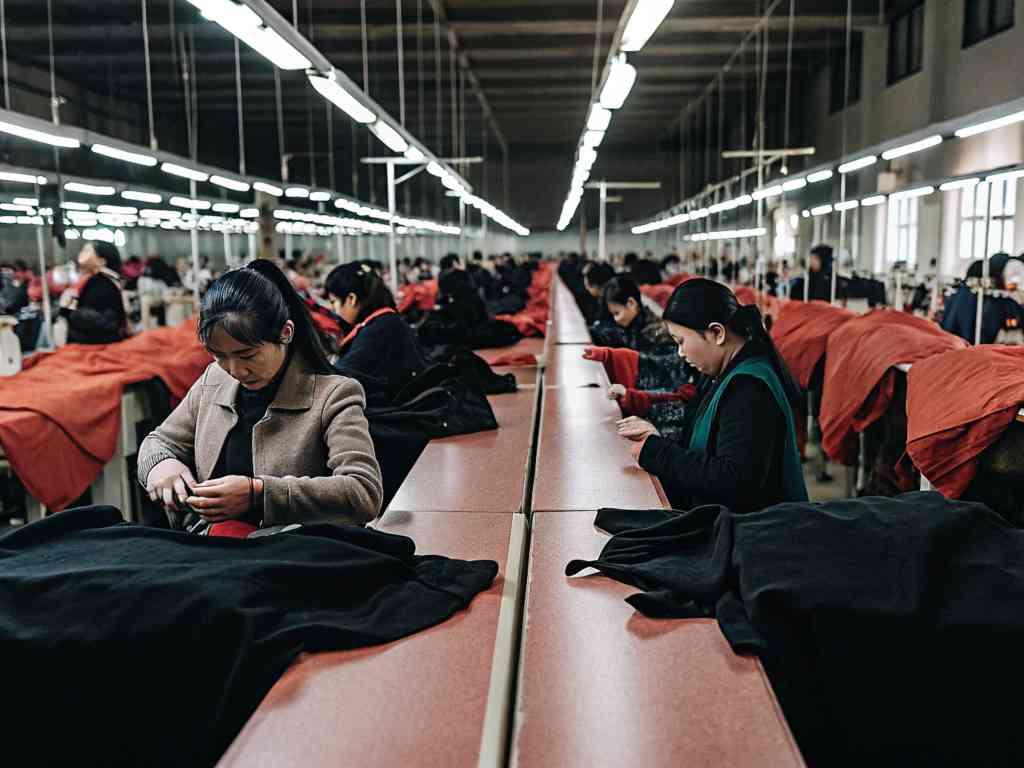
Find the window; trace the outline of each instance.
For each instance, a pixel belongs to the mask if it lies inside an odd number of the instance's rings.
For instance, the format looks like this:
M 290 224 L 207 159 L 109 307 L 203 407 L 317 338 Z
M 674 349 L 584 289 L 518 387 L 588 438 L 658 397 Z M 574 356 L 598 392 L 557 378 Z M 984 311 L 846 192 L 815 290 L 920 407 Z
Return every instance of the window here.
M 845 71 L 846 63 L 846 42 L 844 34 L 830 49 L 830 110 L 833 114 L 843 109 L 846 85 Z M 855 31 L 851 34 L 850 43 L 850 60 L 849 105 L 859 102 L 861 95 L 862 63 L 863 59 L 863 32 Z
M 908 268 L 912 269 L 916 263 L 918 227 L 918 198 L 898 198 L 889 202 L 888 211 L 888 222 L 886 258 L 889 264 L 900 262 L 905 262 Z
M 1014 23 L 1014 0 L 965 0 L 965 7 L 963 41 L 962 47 L 966 48 L 1013 27 Z
M 1014 221 L 1016 210 L 1016 180 L 983 182 L 972 188 L 961 190 L 961 219 L 959 237 L 959 257 L 964 263 L 984 259 L 986 249 L 990 256 L 1000 251 L 1012 252 L 1014 244 Z M 985 244 L 986 230 L 986 214 L 989 214 L 988 237 L 987 250 Z M 991 209 L 989 210 L 989 196 L 991 192 Z
M 897 17 L 890 23 L 888 57 L 888 83 L 891 85 L 920 71 L 923 65 L 923 35 L 924 3 L 919 3 Z

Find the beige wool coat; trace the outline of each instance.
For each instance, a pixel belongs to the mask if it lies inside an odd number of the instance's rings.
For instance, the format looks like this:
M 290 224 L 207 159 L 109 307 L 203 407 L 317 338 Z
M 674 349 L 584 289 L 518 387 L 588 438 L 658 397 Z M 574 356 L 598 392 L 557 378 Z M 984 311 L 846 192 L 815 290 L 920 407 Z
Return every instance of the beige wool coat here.
M 364 414 L 365 394 L 359 382 L 344 376 L 317 374 L 299 353 L 291 359 L 272 404 L 253 430 L 253 465 L 255 476 L 264 481 L 263 526 L 319 521 L 363 524 L 379 513 L 383 495 L 381 474 Z M 170 416 L 141 443 L 138 459 L 138 478 L 144 485 L 151 470 L 164 459 L 175 458 L 193 469 L 199 483 L 211 478 L 228 434 L 238 421 L 235 405 L 240 383 L 213 362 Z

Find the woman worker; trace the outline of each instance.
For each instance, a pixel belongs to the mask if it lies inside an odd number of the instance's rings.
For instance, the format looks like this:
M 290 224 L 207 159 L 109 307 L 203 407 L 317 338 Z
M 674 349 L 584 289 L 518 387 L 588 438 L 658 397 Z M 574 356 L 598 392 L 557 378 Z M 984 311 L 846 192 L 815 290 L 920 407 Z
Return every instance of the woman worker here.
M 725 285 L 706 279 L 696 279 L 680 285 L 671 296 L 663 317 L 667 330 L 678 345 L 679 354 L 704 375 L 696 399 L 687 410 L 686 423 L 678 441 L 667 440 L 648 422 L 631 416 L 619 422 L 619 434 L 635 442 L 631 450 L 641 467 L 659 478 L 674 509 L 687 509 L 703 504 L 721 504 L 738 513 L 750 512 L 783 502 L 808 500 L 796 440 L 794 413 L 802 412 L 800 392 L 775 348 L 756 306 L 740 306 L 734 294 Z
M 78 263 L 83 276 L 77 288 L 63 292 L 60 301 L 60 313 L 68 322 L 68 343 L 91 344 L 106 344 L 121 341 L 126 337 L 128 330 L 119 252 L 113 245 L 99 240 L 85 243 L 78 256 Z
M 203 298 L 197 333 L 214 360 L 168 419 L 141 443 L 137 474 L 154 501 L 162 501 L 173 526 L 181 526 L 178 513 L 185 504 L 210 524 L 236 519 L 257 527 L 316 521 L 364 524 L 378 513 L 382 497 L 382 480 L 364 414 L 365 397 L 360 384 L 337 374 L 329 364 L 306 308 L 282 272 L 269 261 L 259 260 L 216 279 Z

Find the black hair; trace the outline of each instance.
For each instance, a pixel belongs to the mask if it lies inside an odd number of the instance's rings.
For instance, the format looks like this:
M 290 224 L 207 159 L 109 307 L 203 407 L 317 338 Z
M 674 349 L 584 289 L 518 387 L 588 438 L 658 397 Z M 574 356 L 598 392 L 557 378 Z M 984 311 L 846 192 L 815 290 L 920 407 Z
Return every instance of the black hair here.
M 810 254 L 818 257 L 822 265 L 821 270 L 824 272 L 831 270 L 833 262 L 833 251 L 832 247 L 826 244 L 818 244 L 809 251 Z
M 629 276 L 621 275 L 611 279 L 604 287 L 603 300 L 606 306 L 610 303 L 620 304 L 625 306 L 630 298 L 634 299 L 640 308 L 643 306 L 641 293 L 635 281 Z
M 360 302 L 360 309 L 356 322 L 360 322 L 378 309 L 396 307 L 393 296 L 380 276 L 367 264 L 355 262 L 335 267 L 328 275 L 325 281 L 325 291 L 343 301 L 350 294 L 354 294 Z
M 602 288 L 611 280 L 615 277 L 615 270 L 610 264 L 603 262 L 597 262 L 591 264 L 586 273 L 586 281 L 595 288 Z
M 655 285 L 661 283 L 662 279 L 661 268 L 659 264 L 651 260 L 645 259 L 641 259 L 633 263 L 630 268 L 630 273 L 635 282 L 639 284 Z
M 673 253 L 665 256 L 661 261 L 661 265 L 663 269 L 667 268 L 669 264 L 678 264 L 682 262 L 679 256 Z
M 624 264 L 627 268 L 639 259 L 638 255 L 634 252 L 627 252 L 624 257 Z
M 282 329 L 289 318 L 295 325 L 293 344 L 304 354 L 316 373 L 330 374 L 335 372 L 329 362 L 321 340 L 307 308 L 282 271 L 270 261 L 259 258 L 245 267 L 229 271 L 213 281 L 202 300 L 198 331 L 199 340 L 208 347 L 215 329 L 219 327 L 238 342 L 254 347 L 266 343 L 279 344 Z
M 98 256 L 104 260 L 106 268 L 117 273 L 121 273 L 121 259 L 118 249 L 112 244 L 102 241 L 89 241 Z
M 449 253 L 441 258 L 439 266 L 442 271 L 445 271 L 454 267 L 459 261 L 459 256 L 453 253 Z
M 717 323 L 752 342 L 760 348 L 773 366 L 796 418 L 800 418 L 803 407 L 803 395 L 774 344 L 768 331 L 761 313 L 756 305 L 741 305 L 733 292 L 723 283 L 703 278 L 696 278 L 680 284 L 673 292 L 665 308 L 662 319 L 701 333 L 705 332 L 713 323 Z

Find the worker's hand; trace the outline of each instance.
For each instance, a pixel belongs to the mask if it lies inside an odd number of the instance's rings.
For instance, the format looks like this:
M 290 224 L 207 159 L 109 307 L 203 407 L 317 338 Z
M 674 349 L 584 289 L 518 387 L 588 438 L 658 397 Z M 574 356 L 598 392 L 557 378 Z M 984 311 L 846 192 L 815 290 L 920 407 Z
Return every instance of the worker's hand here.
M 607 397 L 611 400 L 616 400 L 625 397 L 627 391 L 625 386 L 620 384 L 612 384 L 607 391 Z
M 583 359 L 605 363 L 611 356 L 611 349 L 607 347 L 597 347 L 587 346 L 583 352 Z
M 196 481 L 190 468 L 177 459 L 170 458 L 162 461 L 153 467 L 147 478 L 146 489 L 152 501 L 162 503 L 166 510 L 177 513 L 178 509 L 178 502 L 184 502 L 187 496 L 185 484 L 194 485 Z
M 632 441 L 642 441 L 651 435 L 657 435 L 658 433 L 654 425 L 647 421 L 638 417 L 631 416 L 617 421 L 617 429 L 619 435 Z
M 255 500 L 255 491 L 262 491 L 260 480 L 253 480 L 251 487 L 249 477 L 232 475 L 206 481 L 193 486 L 194 495 L 188 497 L 185 502 L 206 521 L 211 523 L 240 518 L 249 512 L 251 505 Z
M 59 300 L 59 308 L 71 308 L 77 298 L 77 295 L 75 291 L 71 289 L 67 289 L 61 293 Z

